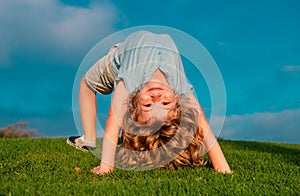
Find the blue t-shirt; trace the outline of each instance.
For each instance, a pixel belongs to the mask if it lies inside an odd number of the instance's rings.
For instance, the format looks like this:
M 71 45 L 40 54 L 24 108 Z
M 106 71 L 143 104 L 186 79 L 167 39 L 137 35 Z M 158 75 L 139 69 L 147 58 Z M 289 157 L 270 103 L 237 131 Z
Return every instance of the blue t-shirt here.
M 140 89 L 143 85 L 149 81 L 154 72 L 158 69 L 164 74 L 170 86 L 178 95 L 183 94 L 188 95 L 194 87 L 187 81 L 186 76 L 179 52 L 172 38 L 166 34 L 156 34 L 146 31 L 138 31 L 128 36 L 125 41 L 119 44 L 114 54 L 114 63 L 119 69 L 115 85 L 121 80 L 123 80 L 127 91 L 130 94 L 136 90 Z

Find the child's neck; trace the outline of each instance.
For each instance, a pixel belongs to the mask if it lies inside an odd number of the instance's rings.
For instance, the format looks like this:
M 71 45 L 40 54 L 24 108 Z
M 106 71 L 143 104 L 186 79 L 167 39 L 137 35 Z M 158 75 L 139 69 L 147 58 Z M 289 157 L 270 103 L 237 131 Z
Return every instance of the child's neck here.
M 164 84 L 168 86 L 169 86 L 169 84 L 165 76 L 161 71 L 160 69 L 157 69 L 152 76 L 149 81 L 150 82 L 159 82 Z

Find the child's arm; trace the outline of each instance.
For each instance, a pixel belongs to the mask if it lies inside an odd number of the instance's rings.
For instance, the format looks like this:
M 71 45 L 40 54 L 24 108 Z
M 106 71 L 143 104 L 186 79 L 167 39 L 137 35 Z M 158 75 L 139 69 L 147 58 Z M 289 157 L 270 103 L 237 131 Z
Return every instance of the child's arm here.
M 114 167 L 116 149 L 120 130 L 120 127 L 116 121 L 112 110 L 112 106 L 110 106 L 110 110 L 109 111 L 105 129 L 102 147 L 102 154 L 101 159 L 100 166 L 96 167 L 91 171 L 98 174 L 104 174 L 113 171 Z
M 214 134 L 211 129 L 203 111 L 200 105 L 194 96 L 195 95 L 191 95 L 191 102 L 197 104 L 197 106 L 199 113 L 200 117 L 199 122 L 199 126 L 202 128 L 203 132 L 203 142 L 206 150 L 214 168 L 216 171 L 224 173 L 232 173 L 224 155 L 217 140 L 214 135 Z
M 114 167 L 115 157 L 117 144 L 120 131 L 120 123 L 123 118 L 125 112 L 127 107 L 126 103 L 127 103 L 128 94 L 125 87 L 124 82 L 120 81 L 116 88 L 114 93 L 113 96 L 112 101 L 106 122 L 102 147 L 102 154 L 101 161 L 99 166 L 92 169 L 92 172 L 99 174 L 104 174 L 113 171 Z

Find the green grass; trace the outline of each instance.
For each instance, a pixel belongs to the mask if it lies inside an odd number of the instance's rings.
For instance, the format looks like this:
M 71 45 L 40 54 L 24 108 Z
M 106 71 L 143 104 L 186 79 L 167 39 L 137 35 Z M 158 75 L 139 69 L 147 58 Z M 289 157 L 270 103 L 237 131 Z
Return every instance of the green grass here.
M 90 169 L 99 164 L 99 159 L 91 153 L 82 152 L 66 144 L 63 138 L 56 139 L 43 138 L 39 139 L 0 139 L 1 154 L 0 169 L 0 195 L 122 195 L 197 195 L 201 194 L 208 195 L 251 195 L 255 194 L 280 195 L 300 195 L 300 145 L 258 142 L 234 141 L 220 141 L 220 144 L 229 163 L 234 172 L 231 176 L 214 172 L 209 164 L 205 167 L 194 168 L 188 167 L 177 170 L 159 169 L 136 172 L 132 171 L 118 170 L 110 174 L 103 176 L 99 176 L 91 173 Z M 76 166 L 80 168 L 80 172 L 75 171 Z

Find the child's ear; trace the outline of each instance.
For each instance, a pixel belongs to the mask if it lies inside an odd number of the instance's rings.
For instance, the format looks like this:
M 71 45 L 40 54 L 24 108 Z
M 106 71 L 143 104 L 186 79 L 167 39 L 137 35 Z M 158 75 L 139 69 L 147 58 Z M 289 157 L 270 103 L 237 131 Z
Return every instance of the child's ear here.
M 178 95 L 175 95 L 175 99 L 176 105 L 180 105 L 180 100 Z

